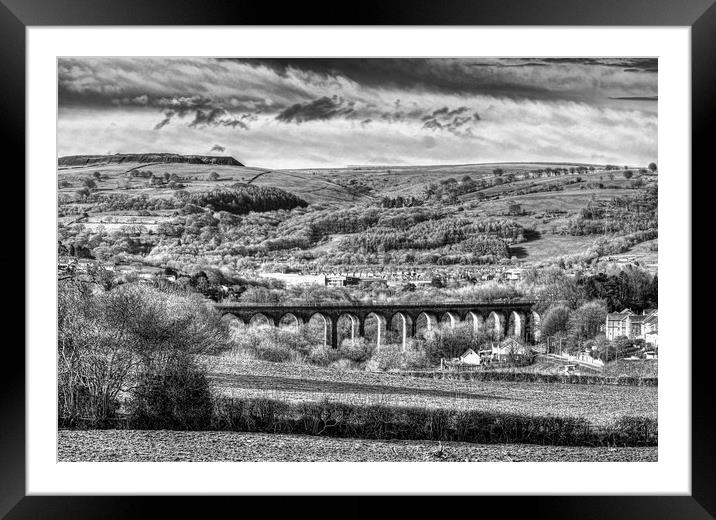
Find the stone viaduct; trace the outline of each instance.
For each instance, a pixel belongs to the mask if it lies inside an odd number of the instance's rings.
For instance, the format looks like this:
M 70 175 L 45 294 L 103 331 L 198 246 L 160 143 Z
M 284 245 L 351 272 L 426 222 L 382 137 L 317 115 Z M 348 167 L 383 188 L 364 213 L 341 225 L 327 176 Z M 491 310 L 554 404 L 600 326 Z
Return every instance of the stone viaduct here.
M 324 327 L 324 344 L 337 349 L 340 343 L 338 321 L 343 317 L 350 319 L 350 338 L 365 337 L 366 323 L 369 319 L 377 319 L 378 323 L 376 330 L 377 344 L 381 344 L 387 330 L 398 329 L 402 339 L 402 345 L 405 350 L 408 337 L 414 337 L 419 331 L 417 322 L 423 322 L 422 329 L 430 330 L 441 323 L 454 328 L 458 322 L 471 322 L 474 333 L 483 332 L 491 333 L 498 340 L 510 335 L 528 342 L 536 341 L 538 333 L 539 315 L 533 311 L 534 301 L 519 300 L 518 301 L 416 303 L 363 303 L 289 304 L 283 305 L 261 304 L 218 304 L 214 306 L 221 314 L 223 319 L 236 319 L 245 324 L 253 324 L 259 319 L 273 326 L 288 324 L 305 325 L 314 317 L 321 319 Z

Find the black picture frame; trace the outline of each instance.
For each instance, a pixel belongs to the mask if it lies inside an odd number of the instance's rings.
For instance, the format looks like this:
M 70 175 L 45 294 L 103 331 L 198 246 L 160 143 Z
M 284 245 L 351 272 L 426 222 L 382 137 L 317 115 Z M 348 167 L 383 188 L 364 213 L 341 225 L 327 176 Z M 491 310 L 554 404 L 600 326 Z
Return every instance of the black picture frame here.
M 692 112 L 692 170 L 710 174 L 712 147 L 708 132 L 715 122 L 716 60 L 716 0 L 483 0 L 479 1 L 457 0 L 399 2 L 395 0 L 369 0 L 341 8 L 337 2 L 287 3 L 281 6 L 268 2 L 228 0 L 75 0 L 0 0 L 0 123 L 4 136 L 2 146 L 19 160 L 16 171 L 24 171 L 25 128 L 25 30 L 28 26 L 97 25 L 462 25 L 687 26 L 691 28 Z M 713 407 L 710 383 L 714 362 L 712 342 L 704 341 L 691 356 L 699 361 L 692 364 L 692 495 L 683 496 L 508 497 L 511 512 L 524 509 L 523 515 L 548 518 L 714 518 L 716 511 L 716 460 L 713 453 L 716 440 L 711 420 Z M 152 511 L 148 506 L 159 499 L 140 497 L 47 497 L 25 496 L 25 358 L 22 350 L 6 341 L 0 398 L 0 518 L 110 518 L 141 517 Z M 366 502 L 353 498 L 350 505 L 345 502 L 335 513 L 350 512 L 350 516 L 366 516 L 375 512 Z M 176 507 L 186 511 L 186 499 L 161 499 L 165 517 Z M 707 217 L 706 208 L 692 203 L 692 220 L 695 225 Z M 481 497 L 479 509 L 483 509 L 506 497 Z M 407 517 L 412 509 L 423 510 L 422 500 L 415 500 L 402 513 Z M 249 505 L 244 505 L 238 512 L 249 512 Z M 693 312 L 701 312 L 693 299 Z M 293 500 L 283 504 L 292 507 Z

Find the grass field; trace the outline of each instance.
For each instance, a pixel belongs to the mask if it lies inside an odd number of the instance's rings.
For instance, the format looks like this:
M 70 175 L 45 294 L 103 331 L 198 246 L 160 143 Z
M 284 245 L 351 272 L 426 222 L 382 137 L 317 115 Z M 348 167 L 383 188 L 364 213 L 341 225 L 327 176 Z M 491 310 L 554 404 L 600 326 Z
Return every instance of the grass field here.
M 472 410 L 530 415 L 552 415 L 584 418 L 594 425 L 606 425 L 622 416 L 635 415 L 657 419 L 657 388 L 651 387 L 583 385 L 571 384 L 441 380 L 397 375 L 290 364 L 275 363 L 222 356 L 218 358 L 205 358 L 212 382 L 219 394 L 226 397 L 243 398 L 263 397 L 283 401 L 298 402 L 327 400 L 362 405 L 378 404 L 393 407 L 417 406 L 437 409 Z
M 487 445 L 451 442 L 407 441 L 387 441 L 317 437 L 312 436 L 206 431 L 198 432 L 155 430 L 100 430 L 80 431 L 59 430 L 58 462 L 89 461 L 115 462 L 122 461 L 152 462 L 205 461 L 280 461 L 284 462 L 331 461 L 355 462 L 370 461 L 406 462 L 410 461 L 485 462 L 557 461 L 604 462 L 624 461 L 637 462 L 657 461 L 658 447 L 610 448 L 543 446 L 515 444 Z

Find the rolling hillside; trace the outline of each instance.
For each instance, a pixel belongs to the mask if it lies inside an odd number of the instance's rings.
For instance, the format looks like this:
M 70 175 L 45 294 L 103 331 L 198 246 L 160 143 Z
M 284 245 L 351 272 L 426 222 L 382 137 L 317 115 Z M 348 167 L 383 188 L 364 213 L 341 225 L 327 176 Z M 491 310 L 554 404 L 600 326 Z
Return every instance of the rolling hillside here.
M 416 195 L 421 193 L 425 185 L 451 178 L 459 179 L 467 175 L 476 180 L 492 178 L 494 168 L 503 168 L 505 175 L 522 173 L 540 168 L 567 168 L 581 165 L 573 163 L 493 163 L 487 164 L 375 167 L 359 166 L 335 169 L 297 169 L 273 170 L 264 168 L 244 166 L 233 158 L 198 156 L 180 156 L 173 154 L 126 154 L 111 156 L 74 156 L 60 158 L 58 162 L 58 181 L 66 180 L 72 184 L 59 191 L 70 192 L 80 187 L 82 179 L 92 177 L 95 171 L 103 176 L 97 183 L 97 190 L 105 192 L 124 190 L 122 181 L 129 180 L 131 193 L 144 189 L 143 179 L 137 178 L 136 183 L 128 174 L 135 170 L 149 171 L 160 177 L 166 173 L 179 175 L 188 190 L 201 190 L 232 184 L 236 182 L 250 182 L 255 185 L 277 187 L 294 193 L 310 203 L 341 203 L 368 200 L 385 196 Z M 145 192 L 152 196 L 166 196 L 172 193 L 159 187 L 153 187 Z M 499 194 L 503 189 L 489 189 L 485 194 Z M 209 180 L 209 175 L 215 171 L 220 177 L 214 181 Z
M 639 194 L 645 181 L 650 183 L 654 176 L 635 171 L 634 179 L 627 179 L 623 172 L 606 170 L 603 165 L 586 165 L 570 163 L 505 163 L 411 166 L 356 166 L 344 168 L 274 170 L 244 165 L 232 158 L 197 156 L 176 156 L 172 154 L 127 154 L 119 156 L 78 156 L 61 158 L 58 164 L 58 186 L 62 207 L 71 211 L 61 211 L 60 222 L 71 223 L 86 211 L 88 215 L 80 220 L 86 229 L 120 230 L 126 226 L 144 226 L 154 233 L 162 222 L 169 221 L 176 212 L 172 207 L 149 211 L 105 211 L 77 199 L 77 193 L 89 184 L 94 198 L 106 196 L 175 200 L 178 191 L 193 193 L 228 188 L 238 183 L 267 188 L 278 188 L 299 197 L 310 204 L 309 210 L 333 211 L 354 208 L 380 207 L 384 200 L 415 197 L 428 207 L 478 221 L 491 218 L 508 218 L 529 231 L 522 242 L 510 247 L 509 255 L 528 263 L 550 262 L 559 257 L 581 253 L 593 246 L 595 235 L 565 236 L 554 232 L 589 204 Z M 312 254 L 324 255 L 339 252 L 342 241 L 351 239 L 349 234 L 329 235 L 307 249 Z M 642 246 L 638 251 L 641 261 L 656 261 L 656 251 Z M 450 192 L 451 186 L 465 186 L 467 182 L 467 187 L 447 201 L 440 190 Z M 438 190 L 436 198 L 422 200 L 429 189 Z

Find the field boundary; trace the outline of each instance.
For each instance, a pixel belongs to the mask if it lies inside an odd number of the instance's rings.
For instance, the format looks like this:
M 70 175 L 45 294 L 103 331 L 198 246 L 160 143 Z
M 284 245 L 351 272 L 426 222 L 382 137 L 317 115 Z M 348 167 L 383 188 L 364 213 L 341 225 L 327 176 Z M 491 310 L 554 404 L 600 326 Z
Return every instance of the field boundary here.
M 481 444 L 526 444 L 564 446 L 580 446 L 641 447 L 658 445 L 658 424 L 656 420 L 644 417 L 624 416 L 607 425 L 595 425 L 581 417 L 536 416 L 468 410 L 446 410 L 417 407 L 393 407 L 381 405 L 357 405 L 326 400 L 307 402 L 292 402 L 261 398 L 222 398 L 215 401 L 210 422 L 194 429 L 199 430 L 249 432 L 280 434 L 301 434 L 317 436 L 379 440 L 420 440 L 465 442 Z M 189 428 L 172 428 L 170 424 L 133 420 L 129 417 L 120 417 L 100 425 L 84 420 L 76 422 L 73 429 L 134 429 L 153 430 L 162 429 L 189 430 Z M 70 426 L 59 421 L 61 429 Z
M 403 376 L 439 379 L 451 379 L 477 381 L 531 382 L 542 383 L 576 384 L 593 385 L 622 386 L 635 386 L 658 387 L 658 378 L 645 378 L 625 376 L 611 377 L 588 375 L 564 375 L 523 372 L 504 372 L 471 370 L 463 371 L 421 371 L 399 371 L 390 373 Z

